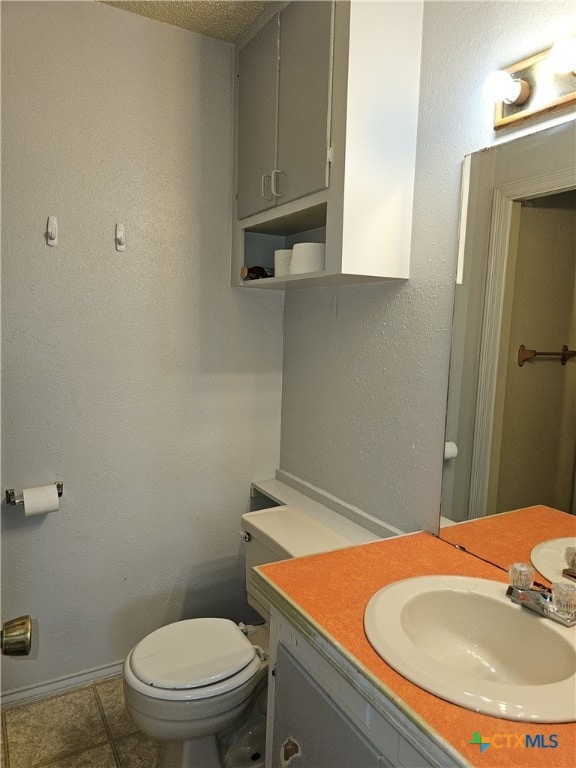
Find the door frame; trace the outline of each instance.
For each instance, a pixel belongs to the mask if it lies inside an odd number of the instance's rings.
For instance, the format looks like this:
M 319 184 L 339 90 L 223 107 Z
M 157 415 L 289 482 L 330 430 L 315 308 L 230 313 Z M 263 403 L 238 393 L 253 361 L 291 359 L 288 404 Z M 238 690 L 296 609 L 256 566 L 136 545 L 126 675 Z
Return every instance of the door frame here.
M 555 194 L 576 188 L 576 123 L 572 121 L 477 153 L 476 164 L 472 155 L 470 184 L 485 188 L 483 194 L 477 193 L 478 199 L 490 201 L 490 208 L 486 210 L 486 202 L 482 204 L 483 210 L 470 210 L 467 219 L 466 233 L 474 233 L 483 219 L 489 228 L 486 278 L 479 360 L 477 397 L 472 452 L 468 519 L 484 517 L 487 507 L 497 385 L 497 376 L 507 268 L 513 210 L 518 201 Z M 478 247 L 474 242 L 466 242 L 464 249 L 464 261 L 474 257 Z M 487 184 L 492 194 L 485 195 Z

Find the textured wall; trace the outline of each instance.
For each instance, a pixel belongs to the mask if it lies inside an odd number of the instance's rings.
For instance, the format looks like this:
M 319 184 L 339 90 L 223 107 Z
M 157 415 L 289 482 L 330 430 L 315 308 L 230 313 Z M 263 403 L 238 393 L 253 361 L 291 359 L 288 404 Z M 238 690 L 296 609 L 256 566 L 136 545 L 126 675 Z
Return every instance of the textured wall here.
M 3 439 L 3 488 L 29 486 L 63 479 L 66 488 L 59 513 L 24 520 L 20 510 L 2 507 L 2 619 L 29 612 L 40 622 L 40 649 L 37 659 L 3 659 L 3 686 L 7 691 L 120 661 L 134 642 L 155 627 L 184 616 L 244 614 L 238 518 L 247 509 L 250 479 L 271 476 L 278 465 L 282 329 L 281 295 L 230 289 L 232 129 L 232 46 L 95 3 L 2 3 Z M 59 217 L 58 247 L 47 247 L 43 235 L 48 214 Z M 127 226 L 126 252 L 114 250 L 114 224 L 119 220 Z
M 440 506 L 443 446 L 459 209 L 461 164 L 464 155 L 495 143 L 491 109 L 483 102 L 482 83 L 489 73 L 549 46 L 564 29 L 574 24 L 574 2 L 429 2 L 425 4 L 423 50 L 410 281 L 398 284 L 316 289 L 286 292 L 281 457 L 282 468 L 350 503 L 405 530 L 436 530 Z M 501 141 L 544 126 L 545 120 L 497 137 Z M 382 168 L 382 186 L 387 176 Z

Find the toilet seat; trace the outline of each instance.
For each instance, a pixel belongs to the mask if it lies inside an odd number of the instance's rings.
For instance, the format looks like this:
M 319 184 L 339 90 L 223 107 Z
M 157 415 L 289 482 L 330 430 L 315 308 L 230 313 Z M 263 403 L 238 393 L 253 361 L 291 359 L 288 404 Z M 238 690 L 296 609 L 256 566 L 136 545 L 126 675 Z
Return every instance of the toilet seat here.
M 156 630 L 139 642 L 130 653 L 125 666 L 129 684 L 146 695 L 154 698 L 188 700 L 207 698 L 231 691 L 247 682 L 260 668 L 262 663 L 254 647 L 236 624 L 230 620 L 214 618 L 201 618 L 176 622 Z

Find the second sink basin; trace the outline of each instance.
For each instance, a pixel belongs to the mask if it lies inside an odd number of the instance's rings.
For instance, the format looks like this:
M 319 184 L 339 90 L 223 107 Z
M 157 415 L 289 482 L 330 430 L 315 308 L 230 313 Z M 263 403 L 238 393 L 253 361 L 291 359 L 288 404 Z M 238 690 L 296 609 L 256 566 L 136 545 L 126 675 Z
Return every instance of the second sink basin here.
M 437 696 L 475 711 L 507 719 L 538 722 L 570 722 L 576 720 L 576 628 L 566 628 L 528 612 L 510 602 L 505 596 L 506 584 L 476 578 L 453 576 L 425 576 L 400 581 L 383 588 L 370 599 L 365 610 L 364 625 L 369 642 L 383 659 L 404 677 Z
M 534 547 L 531 553 L 531 560 L 536 570 L 550 582 L 569 582 L 570 580 L 562 577 L 562 570 L 567 567 L 566 564 L 564 554 L 567 547 L 576 547 L 576 537 L 564 537 L 545 541 L 540 543 Z

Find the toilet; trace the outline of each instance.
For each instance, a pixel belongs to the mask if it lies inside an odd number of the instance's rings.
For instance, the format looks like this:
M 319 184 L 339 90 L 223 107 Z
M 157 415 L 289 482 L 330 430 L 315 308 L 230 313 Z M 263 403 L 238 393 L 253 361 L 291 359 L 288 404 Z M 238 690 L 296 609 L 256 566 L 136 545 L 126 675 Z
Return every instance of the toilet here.
M 262 741 L 268 666 L 266 656 L 267 628 L 251 628 L 224 618 L 194 618 L 173 623 L 155 630 L 140 641 L 128 654 L 123 667 L 125 704 L 130 717 L 140 731 L 163 744 L 159 766 L 165 768 L 241 768 L 245 765 L 264 766 L 264 744 L 248 749 L 246 761 L 242 761 L 243 748 L 234 743 L 234 729 L 238 727 L 236 740 L 250 738 L 257 731 Z M 331 550 L 358 543 L 297 509 L 285 506 L 248 513 L 242 516 L 246 556 L 246 582 L 248 603 L 268 622 L 269 606 L 252 589 L 249 578 L 251 567 L 297 556 Z M 223 733 L 227 734 L 225 755 L 217 744 Z M 254 716 L 246 726 L 246 720 L 252 712 Z

